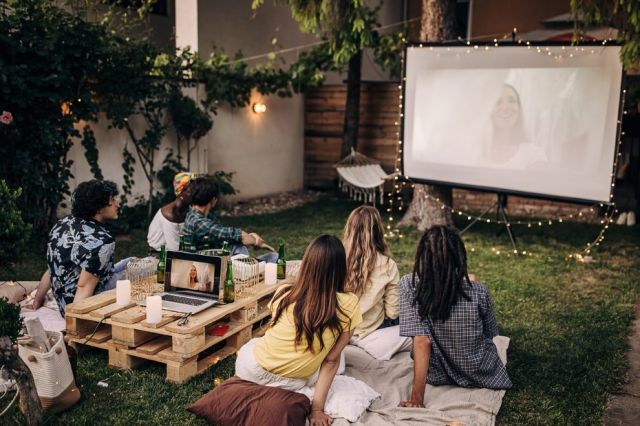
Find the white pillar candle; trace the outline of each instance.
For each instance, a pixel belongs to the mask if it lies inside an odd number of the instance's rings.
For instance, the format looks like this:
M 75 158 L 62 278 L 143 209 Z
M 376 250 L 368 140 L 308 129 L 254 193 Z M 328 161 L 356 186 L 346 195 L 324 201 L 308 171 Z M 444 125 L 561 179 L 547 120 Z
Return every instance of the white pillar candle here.
M 130 280 L 116 280 L 116 304 L 122 306 L 129 305 L 131 298 L 131 284 Z
M 152 296 L 147 296 L 146 303 L 146 322 L 152 324 L 160 322 L 162 318 L 162 301 L 161 296 L 157 295 Z
M 274 263 L 267 263 L 265 266 L 265 284 L 269 285 L 273 285 L 276 284 L 277 280 L 277 265 Z

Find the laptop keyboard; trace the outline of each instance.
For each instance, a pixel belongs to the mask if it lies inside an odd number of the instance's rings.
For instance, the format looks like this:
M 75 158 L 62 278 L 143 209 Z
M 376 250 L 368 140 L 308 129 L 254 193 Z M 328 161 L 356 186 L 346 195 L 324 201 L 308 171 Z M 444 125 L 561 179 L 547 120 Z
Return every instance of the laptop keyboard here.
M 178 303 L 195 306 L 198 306 L 203 304 L 208 303 L 207 301 L 184 297 L 173 295 L 163 295 L 162 300 L 169 302 L 173 302 Z

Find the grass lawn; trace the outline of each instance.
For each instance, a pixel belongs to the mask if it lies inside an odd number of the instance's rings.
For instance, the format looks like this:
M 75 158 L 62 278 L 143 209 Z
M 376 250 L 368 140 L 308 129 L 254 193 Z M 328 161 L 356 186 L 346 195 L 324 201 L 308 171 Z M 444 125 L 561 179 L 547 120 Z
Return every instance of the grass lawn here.
M 470 230 L 464 237 L 469 253 L 470 271 L 488 286 L 492 295 L 501 333 L 512 338 L 508 353 L 508 370 L 515 386 L 506 393 L 498 418 L 499 424 L 600 424 L 608 397 L 621 387 L 625 370 L 626 337 L 636 296 L 640 266 L 640 227 L 610 227 L 602 247 L 594 254 L 596 262 L 585 264 L 565 259 L 566 254 L 579 251 L 598 234 L 599 227 L 585 224 L 566 223 L 538 229 L 514 227 L 522 249 L 534 253 L 524 258 L 503 255 L 511 249 L 506 234 L 496 238 L 494 225 L 480 224 Z M 106 352 L 88 349 L 80 353 L 78 384 L 82 393 L 82 402 L 66 413 L 48 418 L 46 424 L 80 425 L 85 424 L 204 424 L 182 408 L 209 391 L 215 378 L 226 378 L 233 374 L 234 358 L 230 358 L 182 385 L 164 383 L 165 366 L 151 363 L 131 373 L 108 369 Z M 309 240 L 322 233 L 339 235 L 349 212 L 357 203 L 325 200 L 276 214 L 241 218 L 226 218 L 224 222 L 245 227 L 262 235 L 268 242 L 276 243 L 281 237 L 287 242 L 288 258 L 300 258 Z M 390 240 L 391 249 L 403 275 L 410 271 L 418 235 L 417 231 L 407 230 L 403 239 Z M 45 266 L 41 257 L 35 253 L 24 261 L 15 277 L 0 270 L 0 279 L 14 278 L 37 279 Z M 130 241 L 118 241 L 116 258 L 131 255 L 144 255 L 146 251 L 146 232 L 134 231 Z M 21 415 L 14 409 L 0 423 L 22 424 Z M 97 382 L 108 378 L 109 388 L 98 387 Z M 4 398 L 0 403 L 1 410 L 8 401 Z M 491 248 L 501 251 L 502 255 L 495 255 Z

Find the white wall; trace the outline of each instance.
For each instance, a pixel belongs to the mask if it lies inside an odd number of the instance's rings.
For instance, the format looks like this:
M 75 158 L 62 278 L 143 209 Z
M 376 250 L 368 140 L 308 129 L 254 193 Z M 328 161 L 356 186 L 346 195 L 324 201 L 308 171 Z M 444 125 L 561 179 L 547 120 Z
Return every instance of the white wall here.
M 267 105 L 266 114 L 253 114 L 250 107 L 235 109 L 220 107 L 211 132 L 200 141 L 200 147 L 192 160 L 192 172 L 212 172 L 219 170 L 236 173 L 232 182 L 239 192 L 238 198 L 248 198 L 299 189 L 303 187 L 304 141 L 304 98 L 300 95 L 283 99 L 274 95 L 265 98 L 254 92 L 251 103 L 259 100 Z M 190 38 L 182 40 L 188 44 L 197 43 L 193 48 L 206 60 L 215 45 L 232 54 L 241 49 L 245 57 L 268 53 L 274 49 L 272 38 L 277 37 L 278 47 L 284 49 L 311 43 L 317 40 L 314 36 L 300 33 L 296 22 L 292 19 L 288 6 L 274 5 L 272 1 L 266 0 L 263 6 L 255 11 L 251 9 L 251 0 L 170 0 L 167 17 L 152 16 L 151 23 L 154 27 L 153 41 L 160 46 L 174 45 L 176 15 L 185 17 L 197 15 L 197 32 L 186 31 Z M 103 175 L 121 185 L 123 181 L 122 159 L 121 152 L 128 135 L 116 130 L 107 130 L 108 122 L 102 121 L 94 126 Z M 74 161 L 72 172 L 75 177 L 70 183 L 71 190 L 80 182 L 92 178 L 82 147 L 78 140 L 69 154 Z M 386 1 L 380 13 L 381 26 L 402 20 L 402 1 Z M 384 80 L 388 77 L 373 64 L 371 52 L 366 52 L 363 59 L 363 80 Z M 146 178 L 138 165 L 135 175 L 134 194 L 146 196 L 148 189 Z M 175 138 L 171 132 L 166 138 L 157 157 L 157 169 L 161 166 L 168 147 L 175 146 Z M 342 83 L 344 76 L 332 74 L 327 77 L 327 83 Z M 299 52 L 295 51 L 283 56 L 288 63 L 295 61 Z M 193 98 L 203 99 L 204 89 L 193 90 Z M 252 66 L 265 61 L 263 59 L 249 62 Z M 182 15 L 175 7 L 185 8 Z M 197 2 L 197 13 L 192 9 Z

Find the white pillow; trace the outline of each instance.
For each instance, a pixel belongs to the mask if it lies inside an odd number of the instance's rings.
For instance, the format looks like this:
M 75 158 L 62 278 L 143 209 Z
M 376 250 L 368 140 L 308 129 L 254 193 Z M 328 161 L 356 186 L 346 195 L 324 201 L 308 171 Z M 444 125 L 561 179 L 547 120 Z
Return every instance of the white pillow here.
M 399 335 L 399 325 L 376 330 L 365 337 L 360 339 L 356 338 L 352 339 L 351 344 L 360 347 L 376 359 L 386 361 L 391 359 L 396 353 L 411 350 L 412 341 L 410 337 L 403 337 Z
M 350 422 L 356 422 L 359 418 L 367 409 L 375 399 L 379 398 L 381 395 L 365 383 L 352 377 L 341 375 L 337 375 L 334 379 L 328 394 L 324 409 L 325 413 L 334 418 L 339 417 L 344 418 Z M 312 400 L 315 391 L 315 387 L 305 387 L 298 391 L 302 393 Z

